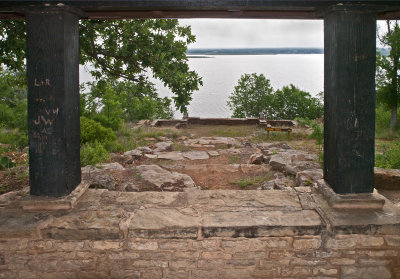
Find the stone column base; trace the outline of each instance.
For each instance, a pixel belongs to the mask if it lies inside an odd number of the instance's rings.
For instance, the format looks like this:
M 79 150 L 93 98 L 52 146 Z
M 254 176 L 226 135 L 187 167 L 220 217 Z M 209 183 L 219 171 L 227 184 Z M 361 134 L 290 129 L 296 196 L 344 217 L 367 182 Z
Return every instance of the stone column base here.
M 319 191 L 328 202 L 330 206 L 334 209 L 343 210 L 382 210 L 385 203 L 385 198 L 381 195 L 376 192 L 376 190 L 372 193 L 345 194 L 336 194 L 323 178 L 317 181 Z
M 48 211 L 65 210 L 69 210 L 73 208 L 77 203 L 82 196 L 90 186 L 89 182 L 86 181 L 79 184 L 69 195 L 57 198 L 53 197 L 39 196 L 34 196 L 30 195 L 20 200 L 19 204 L 22 209 L 26 211 L 40 211 L 44 210 Z

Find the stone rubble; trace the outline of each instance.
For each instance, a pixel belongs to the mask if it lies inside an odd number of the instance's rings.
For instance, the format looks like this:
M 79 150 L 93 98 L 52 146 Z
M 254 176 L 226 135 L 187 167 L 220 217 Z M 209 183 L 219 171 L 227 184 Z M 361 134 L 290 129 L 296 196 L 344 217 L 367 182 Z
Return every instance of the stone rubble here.
M 152 184 L 156 185 L 158 187 L 163 190 L 171 190 L 171 188 L 179 188 L 192 187 L 196 187 L 196 186 L 192 179 L 187 175 L 175 172 L 170 172 L 164 169 L 157 165 L 141 165 L 136 167 L 136 168 L 140 173 L 143 180 L 147 181 Z

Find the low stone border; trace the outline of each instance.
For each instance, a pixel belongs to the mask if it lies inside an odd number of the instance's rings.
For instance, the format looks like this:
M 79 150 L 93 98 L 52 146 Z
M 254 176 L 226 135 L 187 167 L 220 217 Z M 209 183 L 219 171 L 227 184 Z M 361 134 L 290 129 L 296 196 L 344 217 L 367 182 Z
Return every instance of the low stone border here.
M 194 117 L 191 117 L 180 120 L 181 119 L 170 119 L 172 120 L 160 119 L 154 120 L 150 125 L 156 127 L 172 126 L 181 125 L 179 124 L 188 125 L 231 125 L 229 126 L 238 125 L 259 125 L 263 127 L 269 125 L 275 127 L 279 127 L 283 126 L 288 127 L 295 127 L 298 125 L 296 121 L 290 120 L 266 120 L 255 118 L 206 118 Z

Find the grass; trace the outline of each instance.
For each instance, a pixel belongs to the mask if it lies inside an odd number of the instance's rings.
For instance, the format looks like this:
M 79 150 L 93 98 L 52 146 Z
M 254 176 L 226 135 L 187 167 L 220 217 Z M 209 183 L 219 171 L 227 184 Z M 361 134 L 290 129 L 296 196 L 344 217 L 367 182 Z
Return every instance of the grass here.
M 236 155 L 231 155 L 229 158 L 229 164 L 236 164 L 240 163 L 240 156 Z
M 199 137 L 245 137 L 251 135 L 255 132 L 259 130 L 259 128 L 255 126 L 247 125 L 230 126 L 222 125 L 191 125 L 188 131 L 194 134 Z
M 193 149 L 188 146 L 181 143 L 174 143 L 172 146 L 172 150 L 176 151 L 185 152 L 190 151 Z
M 130 123 L 124 123 L 122 127 L 115 133 L 117 137 L 116 141 L 116 145 L 119 149 L 115 151 L 125 152 L 126 151 L 132 150 L 140 146 L 145 146 L 149 144 L 148 138 L 153 138 L 156 140 L 160 140 L 161 137 L 165 137 L 175 139 L 183 134 L 183 132 L 175 130 L 169 129 L 154 128 L 148 127 L 144 127 L 136 129 L 132 129 Z
M 249 186 L 254 186 L 259 185 L 270 180 L 272 178 L 272 174 L 267 174 L 269 175 L 259 176 L 247 176 L 243 178 L 232 181 L 229 183 L 237 185 L 244 189 L 248 187 Z

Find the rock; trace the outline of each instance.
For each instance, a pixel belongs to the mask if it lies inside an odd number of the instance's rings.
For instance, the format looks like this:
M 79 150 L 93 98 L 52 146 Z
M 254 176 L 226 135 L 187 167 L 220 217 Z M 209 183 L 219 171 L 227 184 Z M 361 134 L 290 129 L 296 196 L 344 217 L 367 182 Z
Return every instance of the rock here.
M 176 151 L 173 151 L 169 152 L 161 152 L 156 154 L 157 158 L 160 159 L 173 160 L 175 161 L 180 160 L 184 160 L 184 158 L 181 152 Z
M 285 171 L 285 167 L 286 165 L 291 163 L 291 155 L 286 153 L 282 153 L 278 154 L 272 155 L 269 163 L 273 168 L 274 169 L 280 171 Z
M 214 157 L 219 156 L 219 155 L 218 151 L 217 151 L 211 150 L 213 151 L 208 151 L 209 156 Z
M 248 164 L 256 164 L 258 165 L 263 163 L 263 154 L 257 153 L 251 155 L 248 161 Z
M 139 150 L 143 152 L 141 153 L 148 154 L 149 154 L 153 152 L 153 150 L 147 146 L 140 146 L 142 147 L 137 147 L 136 150 Z
M 102 188 L 110 190 L 115 190 L 115 179 L 110 175 L 101 170 L 93 172 L 92 172 L 86 177 L 90 182 L 90 187 L 97 188 Z
M 299 186 L 309 186 L 316 182 L 318 180 L 323 178 L 323 173 L 322 169 L 313 169 L 311 170 L 307 170 L 299 172 L 296 175 L 296 176 L 295 180 L 297 188 Z
M 157 152 L 163 152 L 167 151 L 172 150 L 172 144 L 174 144 L 170 141 L 165 141 L 163 142 L 159 142 L 155 144 L 155 148 L 154 150 L 155 154 Z
M 133 157 L 135 159 L 140 159 L 142 156 L 143 158 L 143 154 L 141 150 L 135 149 L 136 150 L 131 150 L 124 153 L 123 155 L 126 156 Z
M 207 145 L 227 145 L 229 146 L 238 145 L 239 143 L 236 139 L 227 137 L 200 137 L 202 138 L 193 139 L 189 139 L 186 141 L 185 142 L 186 145 L 196 144 Z
M 274 184 L 275 184 L 274 189 L 281 190 L 287 190 L 285 189 L 289 188 L 294 185 L 293 181 L 289 178 L 287 177 L 282 178 L 273 180 Z
M 126 183 L 124 183 L 121 187 L 122 190 L 128 192 L 139 192 L 140 190 L 140 188 L 138 186 L 133 184 L 134 183 L 128 182 Z
M 230 148 L 226 150 L 226 152 L 234 155 L 238 155 L 241 154 L 241 150 L 239 149 L 234 148 Z
M 203 145 L 203 147 L 210 148 L 215 148 L 215 145 Z
M 269 182 L 264 182 L 260 187 L 259 189 L 262 190 L 273 190 L 275 185 L 274 181 L 267 181 Z
M 189 152 L 184 152 L 183 155 L 184 157 L 189 159 L 192 160 L 202 160 L 209 159 L 209 155 L 208 154 L 206 151 L 187 151 Z
M 279 152 L 276 154 L 272 155 L 269 163 L 273 168 L 275 170 L 294 175 L 298 172 L 310 169 L 317 169 L 320 167 L 318 163 L 316 163 L 316 156 L 310 154 L 302 151 L 290 150 Z
M 269 164 L 271 159 L 271 156 L 267 156 L 263 155 L 263 161 L 265 164 Z
M 156 159 L 159 157 L 155 154 L 145 154 L 144 156 L 147 158 L 152 159 Z
M 114 162 L 114 163 L 98 164 L 97 166 L 102 169 L 105 170 L 124 170 L 124 168 L 121 164 Z
M 142 174 L 142 179 L 164 190 L 172 190 L 177 188 L 182 189 L 186 187 L 195 187 L 195 183 L 193 181 L 188 175 L 175 172 L 170 172 L 164 169 L 157 165 L 141 165 L 136 168 Z
M 87 166 L 81 168 L 81 173 L 84 174 L 89 174 L 97 171 L 101 171 L 101 170 L 91 165 L 87 165 Z
M 156 139 L 152 137 L 147 137 L 143 139 L 150 142 L 152 142 L 156 141 Z

